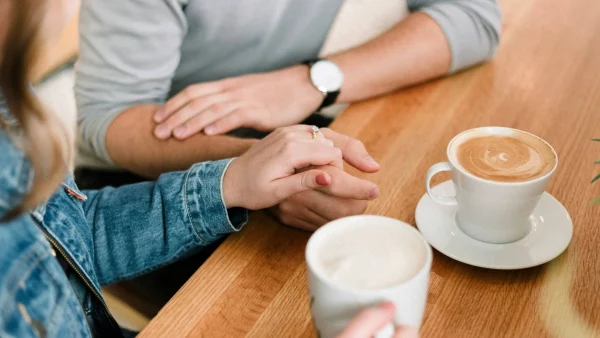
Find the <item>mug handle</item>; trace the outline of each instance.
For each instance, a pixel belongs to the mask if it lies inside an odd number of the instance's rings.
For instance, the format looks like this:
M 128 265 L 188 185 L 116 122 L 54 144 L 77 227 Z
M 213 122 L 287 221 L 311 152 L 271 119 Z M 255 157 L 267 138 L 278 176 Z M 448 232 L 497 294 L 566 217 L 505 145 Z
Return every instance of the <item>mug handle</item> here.
M 449 197 L 436 195 L 432 192 L 430 184 L 432 177 L 441 172 L 448 171 L 452 171 L 452 168 L 448 162 L 442 162 L 436 164 L 429 168 L 427 172 L 426 179 L 426 185 L 427 193 L 432 200 L 437 203 L 443 205 L 454 206 L 458 204 L 456 197 Z

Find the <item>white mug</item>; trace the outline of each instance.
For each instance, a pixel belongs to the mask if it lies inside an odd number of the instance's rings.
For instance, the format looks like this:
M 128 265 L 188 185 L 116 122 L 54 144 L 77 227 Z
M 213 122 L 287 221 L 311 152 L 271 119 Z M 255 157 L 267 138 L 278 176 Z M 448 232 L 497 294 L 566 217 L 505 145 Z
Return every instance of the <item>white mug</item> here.
M 306 247 L 306 260 L 308 268 L 308 281 L 311 309 L 314 324 L 319 337 L 324 338 L 335 337 L 340 334 L 353 318 L 363 309 L 377 305 L 384 301 L 390 301 L 395 304 L 396 310 L 394 321 L 378 333 L 376 337 L 392 337 L 394 325 L 406 325 L 416 327 L 420 327 L 426 304 L 430 271 L 433 257 L 431 247 L 414 227 L 398 220 L 382 216 L 366 215 L 360 215 L 339 219 L 329 223 L 322 227 L 313 234 Z M 403 283 L 388 288 L 373 290 L 356 290 L 341 285 L 337 285 L 321 271 L 317 262 L 318 256 L 318 248 L 342 227 L 344 231 L 353 231 L 360 227 L 368 227 L 373 224 L 388 224 L 399 228 L 412 245 L 422 253 L 418 272 Z
M 531 229 L 530 217 L 545 189 L 558 164 L 558 158 L 553 148 L 542 139 L 532 134 L 511 128 L 499 127 L 483 127 L 468 130 L 461 133 L 453 138 L 448 145 L 447 150 L 448 162 L 437 163 L 428 170 L 426 177 L 426 184 L 427 192 L 433 201 L 441 205 L 458 206 L 456 221 L 461 230 L 469 236 L 480 241 L 492 243 L 509 243 L 524 237 Z M 467 134 L 474 133 L 484 135 L 504 135 L 509 136 L 515 132 L 528 134 L 535 137 L 545 143 L 553 152 L 556 160 L 553 169 L 543 176 L 528 181 L 518 182 L 500 182 L 487 180 L 476 176 L 468 172 L 458 165 L 453 146 L 456 141 Z M 452 171 L 452 179 L 456 193 L 455 197 L 439 196 L 432 192 L 430 182 L 433 176 L 442 171 Z

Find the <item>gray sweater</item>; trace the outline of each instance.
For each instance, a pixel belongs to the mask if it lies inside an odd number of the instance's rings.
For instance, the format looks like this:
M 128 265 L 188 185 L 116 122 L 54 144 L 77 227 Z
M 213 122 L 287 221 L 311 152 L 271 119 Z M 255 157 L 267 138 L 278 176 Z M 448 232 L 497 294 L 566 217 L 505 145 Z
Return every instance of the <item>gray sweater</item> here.
M 217 0 L 83 0 L 80 17 L 80 53 L 76 68 L 76 96 L 80 137 L 80 153 L 87 165 L 112 166 L 105 144 L 107 128 L 117 115 L 133 105 L 144 103 L 163 103 L 174 94 L 191 84 L 254 72 L 266 72 L 286 67 L 317 56 L 343 0 Z M 447 37 L 452 56 L 451 73 L 491 58 L 498 44 L 501 26 L 501 14 L 496 0 L 408 0 L 409 10 L 425 12 L 438 23 Z

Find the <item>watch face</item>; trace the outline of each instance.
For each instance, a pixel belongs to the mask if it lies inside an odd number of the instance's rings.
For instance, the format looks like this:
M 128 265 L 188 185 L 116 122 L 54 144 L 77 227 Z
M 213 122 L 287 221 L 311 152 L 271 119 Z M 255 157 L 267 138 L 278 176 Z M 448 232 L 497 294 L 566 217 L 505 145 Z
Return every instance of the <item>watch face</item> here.
M 329 92 L 334 92 L 340 90 L 344 80 L 344 76 L 340 68 L 334 63 L 330 61 L 326 60 L 322 60 L 315 63 L 311 68 L 310 73 L 311 79 L 314 85 L 322 91 Z

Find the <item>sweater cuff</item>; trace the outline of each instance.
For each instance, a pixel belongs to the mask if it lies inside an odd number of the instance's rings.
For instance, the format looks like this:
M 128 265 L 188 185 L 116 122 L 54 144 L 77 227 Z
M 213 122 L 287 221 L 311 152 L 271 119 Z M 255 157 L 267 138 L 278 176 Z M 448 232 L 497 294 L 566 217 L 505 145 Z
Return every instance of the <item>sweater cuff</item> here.
M 446 37 L 451 53 L 451 65 L 448 73 L 454 73 L 489 59 L 495 54 L 499 42 L 501 26 L 501 13 L 494 1 L 480 2 L 440 2 L 419 10 L 432 18 L 440 27 Z

